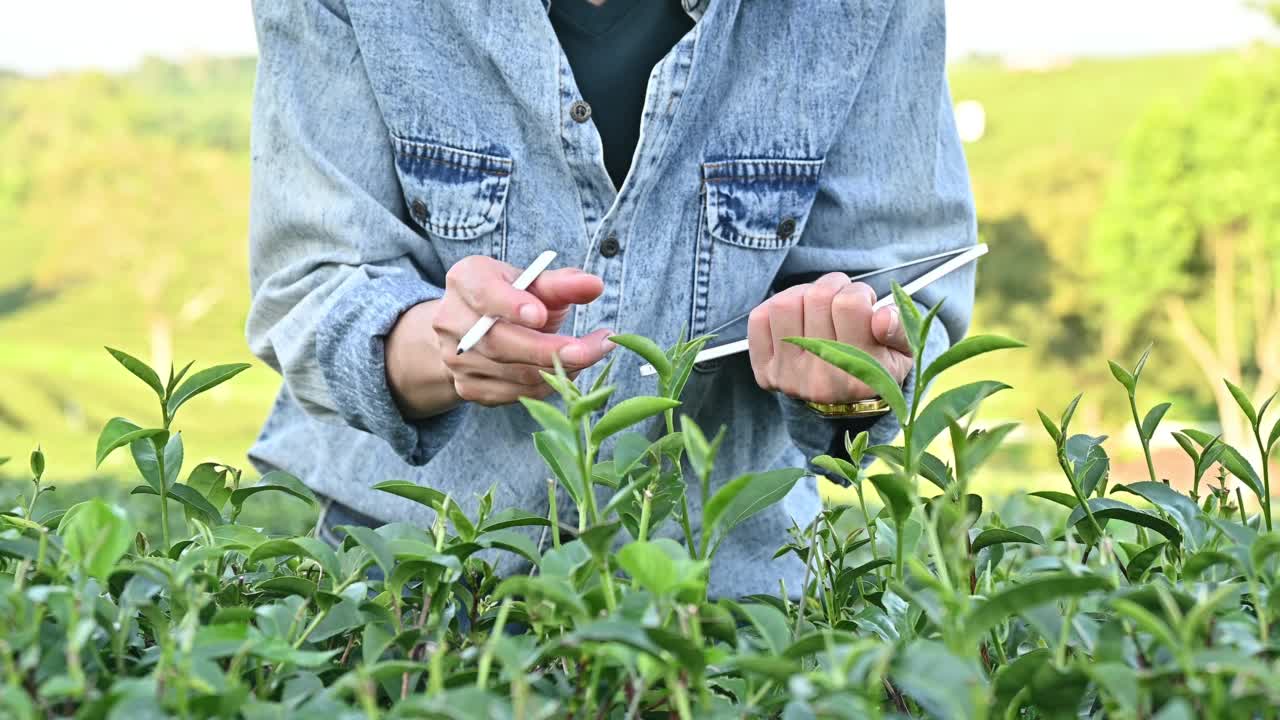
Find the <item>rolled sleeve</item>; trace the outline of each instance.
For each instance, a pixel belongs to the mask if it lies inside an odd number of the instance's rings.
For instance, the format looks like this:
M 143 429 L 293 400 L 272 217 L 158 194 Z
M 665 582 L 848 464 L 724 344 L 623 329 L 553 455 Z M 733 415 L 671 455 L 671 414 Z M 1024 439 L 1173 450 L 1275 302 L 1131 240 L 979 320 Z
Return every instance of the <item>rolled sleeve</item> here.
M 346 424 L 384 439 L 407 463 L 424 464 L 448 440 L 463 413 L 460 409 L 423 421 L 406 421 L 393 401 L 386 377 L 384 339 L 402 313 L 414 305 L 442 297 L 444 269 L 431 246 L 411 227 L 387 129 L 365 70 L 362 55 L 342 2 L 335 0 L 260 0 L 253 5 L 260 53 L 255 93 L 251 144 L 250 265 L 252 300 L 245 331 L 253 353 L 280 373 L 292 396 L 313 421 Z
M 415 305 L 440 298 L 444 293 L 436 286 L 401 274 L 383 277 L 356 285 L 335 303 L 318 325 L 316 335 L 317 358 L 331 396 L 342 418 L 351 426 L 382 438 L 403 458 L 412 465 L 424 464 L 437 453 L 454 433 L 466 409 L 464 405 L 424 420 L 406 420 L 391 394 L 386 375 L 385 339 L 402 313 Z

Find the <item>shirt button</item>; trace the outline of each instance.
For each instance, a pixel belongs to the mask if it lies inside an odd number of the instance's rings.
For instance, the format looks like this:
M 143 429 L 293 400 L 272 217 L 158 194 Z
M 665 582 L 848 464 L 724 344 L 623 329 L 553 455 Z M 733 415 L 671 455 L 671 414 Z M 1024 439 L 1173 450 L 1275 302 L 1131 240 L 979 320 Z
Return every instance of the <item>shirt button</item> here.
M 584 123 L 590 118 L 592 111 L 590 105 L 586 102 L 582 100 L 578 100 L 571 105 L 570 110 L 570 114 L 573 120 L 579 123 Z
M 778 237 L 783 240 L 787 240 L 793 236 L 797 228 L 797 224 L 795 218 L 787 217 L 780 222 L 776 231 Z
M 418 222 L 426 222 L 429 213 L 425 204 L 422 200 L 416 199 L 412 202 L 410 209 L 412 215 Z
M 601 242 L 600 255 L 606 258 L 611 258 L 617 255 L 621 252 L 621 244 L 615 235 L 610 235 Z

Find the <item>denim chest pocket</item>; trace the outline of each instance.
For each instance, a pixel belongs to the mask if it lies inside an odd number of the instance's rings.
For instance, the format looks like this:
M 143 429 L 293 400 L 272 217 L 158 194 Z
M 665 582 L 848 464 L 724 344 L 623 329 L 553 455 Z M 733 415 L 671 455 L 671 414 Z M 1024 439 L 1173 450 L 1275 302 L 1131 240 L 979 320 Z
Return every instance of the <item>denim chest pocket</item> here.
M 466 256 L 481 254 L 503 260 L 506 253 L 506 228 L 505 213 L 513 163 L 511 159 L 496 154 L 476 152 L 424 141 L 408 139 L 393 135 L 392 140 L 397 170 L 410 219 L 433 240 L 446 268 Z
M 694 336 L 704 334 L 745 313 L 764 300 L 789 249 L 800 243 L 818 192 L 823 159 L 749 158 L 703 162 L 703 220 L 698 239 L 693 307 L 690 325 Z M 702 371 L 714 370 L 718 365 L 714 362 L 697 367 Z

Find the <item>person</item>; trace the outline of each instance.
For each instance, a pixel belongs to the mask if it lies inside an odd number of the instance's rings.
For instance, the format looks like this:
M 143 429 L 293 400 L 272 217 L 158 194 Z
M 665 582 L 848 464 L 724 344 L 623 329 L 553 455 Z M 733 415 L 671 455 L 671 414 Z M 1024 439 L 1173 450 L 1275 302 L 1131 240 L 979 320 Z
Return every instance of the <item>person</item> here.
M 611 334 L 635 332 L 666 346 L 685 333 L 696 337 L 749 310 L 750 352 L 702 365 L 690 377 L 680 410 L 710 432 L 727 425 L 712 487 L 743 473 L 804 465 L 850 431 L 868 430 L 873 443 L 889 441 L 899 429 L 892 415 L 833 417 L 824 405 L 871 398 L 871 389 L 781 338 L 800 335 L 840 340 L 872 353 L 911 391 L 909 348 L 895 307 L 872 311 L 875 291 L 847 274 L 976 243 L 975 213 L 945 76 L 944 0 L 465 0 L 412 3 L 366 0 L 259 0 L 254 7 L 260 54 L 253 111 L 250 258 L 252 301 L 246 333 L 253 352 L 282 375 L 282 388 L 250 456 L 257 468 L 290 471 L 327 500 L 321 523 L 329 537 L 343 523 L 430 522 L 430 511 L 370 487 L 380 481 L 403 478 L 447 492 L 468 513 L 491 487 L 495 506 L 546 513 L 548 472 L 529 438 L 538 428 L 517 400 L 552 393 L 539 374 L 559 359 L 581 384 L 592 382 L 612 356 L 612 402 L 657 391 L 632 352 L 612 352 Z M 793 523 L 806 524 L 821 507 L 814 481 L 803 481 L 782 501 L 738 527 L 724 543 L 710 580 L 713 595 L 739 596 L 801 586 L 804 566 L 793 555 L 772 559 Z M 916 297 L 923 309 L 947 298 L 926 343 L 925 358 L 936 356 L 967 330 L 973 295 L 973 268 L 951 274 Z M 558 252 L 557 264 L 524 292 L 510 285 L 521 269 L 547 248 Z M 456 354 L 460 336 L 486 313 L 501 319 L 472 351 Z M 569 501 L 559 500 L 565 526 L 576 526 Z M 701 512 L 698 493 L 689 493 L 695 532 Z M 662 420 L 639 428 L 656 437 Z

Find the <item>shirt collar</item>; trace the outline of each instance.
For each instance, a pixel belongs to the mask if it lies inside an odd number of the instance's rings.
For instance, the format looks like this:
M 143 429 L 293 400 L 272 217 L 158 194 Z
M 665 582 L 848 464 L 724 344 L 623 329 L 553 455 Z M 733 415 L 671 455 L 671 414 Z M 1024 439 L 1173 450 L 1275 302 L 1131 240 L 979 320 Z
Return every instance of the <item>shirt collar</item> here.
M 710 0 L 681 0 L 683 7 L 695 21 L 700 19 L 704 13 Z M 552 0 L 540 0 L 544 6 L 544 10 L 549 11 Z

